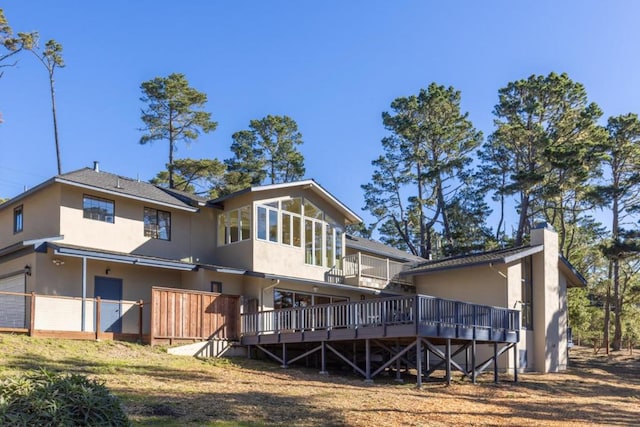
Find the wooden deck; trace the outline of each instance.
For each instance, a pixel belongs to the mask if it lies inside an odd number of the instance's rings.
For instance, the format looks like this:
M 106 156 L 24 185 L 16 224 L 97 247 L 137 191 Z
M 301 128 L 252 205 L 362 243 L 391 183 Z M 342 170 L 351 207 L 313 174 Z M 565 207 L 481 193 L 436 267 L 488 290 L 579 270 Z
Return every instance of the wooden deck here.
M 308 358 L 315 353 L 320 355 L 320 373 L 327 373 L 327 361 L 331 357 L 348 365 L 368 381 L 383 371 L 394 371 L 400 379 L 401 366 L 415 371 L 417 385 L 437 369 L 445 369 L 445 382 L 451 383 L 451 370 L 456 368 L 475 383 L 477 376 L 493 364 L 494 381 L 498 381 L 498 360 L 501 355 L 513 348 L 514 380 L 517 381 L 517 344 L 519 340 L 520 312 L 516 310 L 468 303 L 421 295 L 375 299 L 247 313 L 242 315 L 241 343 L 249 347 L 248 356 L 252 354 L 251 347 L 256 348 L 285 367 L 292 363 Z M 492 344 L 493 352 L 491 357 L 478 363 L 476 344 Z M 457 363 L 455 358 L 465 354 L 466 363 Z M 373 359 L 376 354 L 384 356 L 377 363 Z M 436 364 L 430 363 L 434 355 Z
M 416 296 L 396 297 L 266 311 L 242 315 L 241 343 L 245 345 L 304 342 L 334 341 L 373 338 L 391 338 L 414 337 L 472 340 L 480 342 L 514 343 L 519 341 L 519 311 L 503 308 L 479 305 L 427 296 Z

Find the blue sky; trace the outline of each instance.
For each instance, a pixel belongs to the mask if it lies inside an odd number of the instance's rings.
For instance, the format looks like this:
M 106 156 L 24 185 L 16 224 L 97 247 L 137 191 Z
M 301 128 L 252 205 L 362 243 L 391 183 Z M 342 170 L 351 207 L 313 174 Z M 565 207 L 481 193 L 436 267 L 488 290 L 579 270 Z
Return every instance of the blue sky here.
M 395 97 L 414 95 L 434 81 L 461 90 L 463 109 L 485 136 L 493 132 L 493 111 L 499 89 L 511 81 L 553 71 L 567 72 L 572 79 L 585 85 L 590 100 L 599 104 L 607 116 L 639 111 L 640 89 L 640 2 L 628 1 L 298 1 L 140 1 L 4 0 L 0 6 L 15 31 L 39 31 L 43 42 L 53 37 L 63 45 L 67 67 L 56 72 L 56 91 L 63 171 L 71 171 L 99 161 L 103 170 L 148 180 L 164 167 L 168 155 L 165 142 L 140 147 L 140 83 L 175 72 L 184 73 L 193 87 L 209 95 L 208 109 L 219 124 L 217 131 L 203 136 L 188 148 L 181 144 L 177 157 L 228 159 L 232 133 L 247 128 L 249 120 L 271 115 L 288 115 L 296 120 L 303 135 L 307 174 L 360 214 L 364 203 L 360 186 L 371 178 L 371 161 L 381 153 L 380 140 L 386 134 L 380 117 Z M 56 174 L 56 166 L 46 70 L 32 57 L 23 55 L 16 67 L 8 69 L 0 80 L 0 109 L 5 123 L 0 124 L 0 197 L 12 197 Z

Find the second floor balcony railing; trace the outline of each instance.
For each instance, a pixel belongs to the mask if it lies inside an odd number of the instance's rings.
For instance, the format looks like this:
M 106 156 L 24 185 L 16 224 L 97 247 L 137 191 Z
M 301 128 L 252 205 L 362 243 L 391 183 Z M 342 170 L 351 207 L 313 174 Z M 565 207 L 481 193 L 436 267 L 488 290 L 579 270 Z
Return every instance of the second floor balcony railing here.
M 359 283 L 361 278 L 369 278 L 391 283 L 389 282 L 412 285 L 411 279 L 401 277 L 400 273 L 407 268 L 407 264 L 391 260 L 387 258 L 381 258 L 364 254 L 358 253 L 345 256 L 343 259 L 343 268 L 342 273 L 345 278 L 357 277 Z

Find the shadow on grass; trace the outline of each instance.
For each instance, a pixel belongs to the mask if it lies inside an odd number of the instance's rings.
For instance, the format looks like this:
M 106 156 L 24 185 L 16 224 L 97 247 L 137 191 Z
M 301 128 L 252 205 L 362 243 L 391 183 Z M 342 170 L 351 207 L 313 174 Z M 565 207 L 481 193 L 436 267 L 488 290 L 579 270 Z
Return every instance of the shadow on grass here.
M 341 426 L 347 422 L 337 413 L 329 408 L 321 408 L 314 406 L 302 397 L 293 397 L 259 391 L 236 393 L 198 393 L 181 396 L 156 396 L 141 400 L 139 395 L 133 391 L 125 391 L 122 395 L 127 413 L 136 424 L 143 425 L 200 425 L 232 423 L 231 425 L 253 425 Z

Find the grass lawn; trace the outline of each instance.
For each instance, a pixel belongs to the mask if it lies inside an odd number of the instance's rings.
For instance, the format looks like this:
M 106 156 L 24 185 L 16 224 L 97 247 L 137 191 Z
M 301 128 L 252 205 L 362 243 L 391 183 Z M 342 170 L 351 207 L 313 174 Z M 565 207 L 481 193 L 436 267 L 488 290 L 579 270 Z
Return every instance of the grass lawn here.
M 118 342 L 101 342 L 42 339 L 0 334 L 0 379 L 30 369 L 45 368 L 54 371 L 83 373 L 101 380 L 120 398 L 131 420 L 138 425 L 288 426 L 345 425 L 361 426 L 486 425 L 638 425 L 640 421 L 640 354 L 630 356 L 627 351 L 608 357 L 586 348 L 572 349 L 569 371 L 558 374 L 521 374 L 519 384 L 505 381 L 495 386 L 492 374 L 480 377 L 480 384 L 473 385 L 457 376 L 452 386 L 429 382 L 420 390 L 415 388 L 415 378 L 408 377 L 404 384 L 377 378 L 373 384 L 367 384 L 359 377 L 336 374 L 320 377 L 315 369 L 296 368 L 282 369 L 275 363 L 243 359 L 198 360 L 193 358 L 168 355 L 163 349 Z

